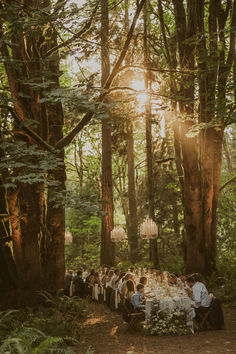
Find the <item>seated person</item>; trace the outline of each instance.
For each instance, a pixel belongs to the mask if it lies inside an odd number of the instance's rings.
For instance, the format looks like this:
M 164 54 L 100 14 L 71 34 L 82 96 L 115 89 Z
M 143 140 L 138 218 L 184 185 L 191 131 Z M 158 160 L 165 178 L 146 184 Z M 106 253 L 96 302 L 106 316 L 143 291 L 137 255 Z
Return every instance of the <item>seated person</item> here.
M 147 284 L 147 277 L 142 276 L 139 281 L 139 283 L 144 285 L 144 288 Z
M 191 276 L 186 279 L 186 282 L 189 288 L 186 289 L 187 292 L 192 298 L 194 302 L 194 306 L 196 314 L 207 312 L 211 303 L 211 299 L 208 294 L 208 292 L 205 286 L 202 282 L 196 281 L 195 281 L 194 277 Z
M 168 276 L 168 281 L 169 285 L 173 285 L 172 286 L 177 284 L 177 277 L 174 273 L 169 275 Z
M 155 268 L 151 267 L 149 268 L 148 269 L 148 273 L 151 277 L 154 273 L 154 269 Z
M 124 280 L 124 278 L 126 274 L 125 272 L 121 272 L 116 284 L 117 284 L 117 289 L 120 294 L 121 292 L 122 287 Z
M 108 272 L 108 276 L 106 278 L 106 286 L 105 284 L 106 290 L 106 305 L 109 306 L 110 306 L 110 301 L 112 288 L 111 285 L 112 277 L 114 276 L 114 272 L 115 271 L 111 270 Z
M 117 289 L 117 283 L 119 279 L 120 273 L 121 273 L 120 269 L 115 269 L 114 274 L 111 280 L 111 287 L 113 290 Z
M 92 269 L 89 271 L 88 277 L 87 275 L 85 282 L 86 280 L 86 283 L 90 283 L 91 281 L 91 279 L 93 279 L 95 271 L 96 270 Z
M 70 289 L 71 283 L 73 280 L 73 274 L 72 270 L 69 270 L 67 274 L 66 272 L 65 279 L 65 294 L 68 296 L 70 296 Z
M 134 286 L 134 284 L 132 280 L 130 278 L 126 283 L 127 291 L 125 295 L 125 299 L 128 299 L 130 301 L 135 291 Z
M 129 269 L 130 273 L 132 273 L 133 275 L 134 271 L 134 267 L 130 267 Z
M 145 309 L 144 300 L 144 285 L 142 284 L 138 284 L 137 286 L 137 290 L 135 294 L 133 294 L 131 298 L 131 302 L 133 306 L 136 311 L 141 311 L 139 310 Z
M 75 292 L 74 293 L 75 296 L 78 296 L 82 298 L 85 296 L 85 284 L 83 279 L 82 278 L 82 274 L 83 274 L 82 270 L 78 270 L 77 273 L 77 274 L 74 279 Z
M 200 282 L 204 284 L 205 284 L 205 281 L 203 276 L 199 273 L 194 273 L 190 275 L 195 279 L 195 282 Z
M 126 298 L 126 295 L 128 291 L 127 286 L 127 281 L 131 279 L 132 277 L 133 276 L 129 273 L 127 273 L 124 277 L 121 287 L 121 298 L 124 299 Z
M 103 276 L 102 274 L 101 282 L 102 286 L 104 286 L 105 288 L 106 284 L 107 280 L 108 282 L 108 278 L 109 270 L 107 270 Z
M 96 284 L 98 284 L 100 287 L 101 284 L 100 277 L 98 272 L 95 272 L 94 275 L 94 279 L 93 283 Z
M 184 289 L 186 280 L 187 277 L 185 275 L 181 274 L 180 274 L 178 279 L 177 280 L 177 284 L 180 288 Z

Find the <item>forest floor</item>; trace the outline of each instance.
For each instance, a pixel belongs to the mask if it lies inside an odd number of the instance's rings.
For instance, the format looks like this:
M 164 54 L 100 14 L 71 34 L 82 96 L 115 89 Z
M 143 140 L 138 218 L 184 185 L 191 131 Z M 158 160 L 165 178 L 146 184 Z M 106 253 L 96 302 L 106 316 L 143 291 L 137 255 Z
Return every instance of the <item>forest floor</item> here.
M 170 337 L 146 336 L 141 333 L 133 331 L 124 323 L 120 314 L 111 312 L 104 304 L 90 303 L 87 310 L 87 317 L 82 326 L 80 344 L 78 348 L 78 353 L 83 354 L 87 353 L 102 354 L 152 354 L 156 353 L 165 354 L 189 354 L 210 353 L 215 354 L 236 353 L 236 310 L 224 308 L 225 324 L 225 330 L 213 331 L 209 330 L 196 333 L 194 335 L 176 336 Z

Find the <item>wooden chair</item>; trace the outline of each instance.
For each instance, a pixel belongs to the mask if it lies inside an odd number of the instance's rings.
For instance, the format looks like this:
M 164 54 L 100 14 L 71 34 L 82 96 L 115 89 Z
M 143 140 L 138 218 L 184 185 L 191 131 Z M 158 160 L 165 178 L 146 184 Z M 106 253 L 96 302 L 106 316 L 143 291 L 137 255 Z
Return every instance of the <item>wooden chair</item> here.
M 129 300 L 125 300 L 123 303 L 122 308 L 123 306 L 123 319 L 129 324 L 131 328 L 136 330 L 141 328 L 141 322 L 145 319 L 145 315 L 144 311 L 138 312 L 135 311 L 133 307 L 133 306 Z
M 204 313 L 200 314 L 198 314 L 198 316 L 200 319 L 199 323 L 197 327 L 198 331 L 199 330 L 207 329 L 209 324 L 208 322 L 208 318 L 210 313 L 210 306 L 208 310 L 208 311 Z
M 210 294 L 212 298 L 211 303 L 207 312 L 198 314 L 198 316 L 200 319 L 198 326 L 198 330 L 202 330 L 210 328 L 210 329 L 214 329 L 214 325 L 213 327 L 212 322 L 210 319 L 210 315 L 215 303 L 216 299 L 216 297 L 212 294 Z

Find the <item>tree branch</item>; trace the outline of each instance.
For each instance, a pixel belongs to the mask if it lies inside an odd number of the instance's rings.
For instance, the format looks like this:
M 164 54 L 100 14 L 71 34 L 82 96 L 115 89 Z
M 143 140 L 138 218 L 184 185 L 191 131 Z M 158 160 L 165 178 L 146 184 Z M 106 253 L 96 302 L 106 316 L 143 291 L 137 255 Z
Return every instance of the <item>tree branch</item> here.
M 43 59 L 47 58 L 49 56 L 60 49 L 61 48 L 66 46 L 73 42 L 79 37 L 85 33 L 90 28 L 94 17 L 97 11 L 99 0 L 96 5 L 88 22 L 84 25 L 82 29 L 71 38 L 52 48 L 43 55 L 42 56 Z
M 129 45 L 131 41 L 136 24 L 137 21 L 144 4 L 146 0 L 141 0 L 136 10 L 131 26 L 127 35 L 126 40 L 124 46 L 116 63 L 103 88 L 107 91 L 109 89 L 112 83 L 115 76 L 116 76 L 119 69 L 127 53 Z M 93 112 L 89 112 L 84 115 L 84 116 L 76 126 L 64 137 L 59 141 L 57 143 L 55 146 L 56 149 L 62 149 L 66 146 L 71 143 L 71 142 L 77 133 L 78 134 L 84 127 L 84 126 L 88 124 L 92 118 L 94 114 Z M 106 96 L 106 92 L 99 95 L 95 102 L 102 102 L 105 96 Z
M 196 76 L 193 72 L 189 70 L 190 71 L 179 70 L 161 69 L 151 68 L 147 68 L 142 64 L 133 64 L 135 65 L 129 64 L 131 65 L 125 65 L 121 67 L 118 71 L 116 75 L 118 75 L 120 72 L 129 68 L 136 68 L 142 70 L 147 70 L 155 72 L 166 73 L 170 73 L 183 74 Z
M 236 175 L 233 177 L 225 183 L 220 187 L 220 192 L 229 184 L 233 182 L 236 182 Z
M 175 160 L 175 158 L 173 157 L 168 157 L 170 158 L 166 158 L 161 160 L 156 160 L 155 163 L 162 164 L 160 163 L 165 163 L 166 162 Z
M 22 125 L 22 130 L 28 134 L 33 140 L 41 146 L 45 148 L 47 150 L 55 154 L 56 153 L 58 153 L 58 151 L 44 140 L 35 132 L 30 128 L 23 124 L 25 124 L 19 117 L 13 108 L 9 106 L 5 105 L 0 105 L 0 108 L 7 109 L 8 109 L 15 121 Z

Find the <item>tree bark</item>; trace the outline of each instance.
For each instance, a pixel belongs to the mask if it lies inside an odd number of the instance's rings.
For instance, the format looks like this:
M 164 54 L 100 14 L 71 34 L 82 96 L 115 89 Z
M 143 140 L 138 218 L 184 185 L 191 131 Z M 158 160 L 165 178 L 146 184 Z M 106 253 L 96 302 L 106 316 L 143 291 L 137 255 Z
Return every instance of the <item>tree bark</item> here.
M 173 0 L 177 33 L 180 63 L 182 69 L 189 69 L 191 73 L 194 68 L 194 61 L 196 61 L 198 68 L 199 100 L 198 123 L 208 123 L 217 118 L 220 126 L 216 128 L 209 127 L 201 130 L 198 138 L 186 138 L 186 134 L 193 124 L 190 120 L 181 124 L 181 133 L 180 140 L 184 173 L 184 190 L 185 224 L 187 244 L 186 273 L 196 271 L 208 274 L 215 270 L 216 248 L 216 215 L 220 184 L 221 157 L 224 126 L 222 118 L 225 111 L 226 86 L 227 80 L 232 63 L 233 51 L 235 44 L 235 35 L 230 34 L 230 43 L 227 60 L 225 53 L 226 44 L 224 30 L 229 11 L 228 4 L 224 11 L 220 2 L 213 0 L 209 2 L 208 18 L 209 46 L 206 41 L 205 5 L 203 0 L 187 2 L 187 21 L 182 0 Z M 180 89 L 185 100 L 191 103 L 187 104 L 183 101 L 180 105 L 180 111 L 187 116 L 193 115 L 194 109 L 194 82 L 189 81 L 187 87 Z M 196 47 L 198 55 L 194 56 L 194 45 L 185 40 L 194 35 L 198 36 Z M 236 20 L 234 2 L 231 18 L 231 28 Z M 223 47 L 218 53 L 218 40 L 222 41 Z M 216 34 L 219 29 L 219 39 Z M 215 100 L 218 91 L 218 101 Z M 186 75 L 183 79 L 187 80 Z
M 111 232 L 113 228 L 113 200 L 112 177 L 112 151 L 111 128 L 111 120 L 109 116 L 108 118 L 102 120 L 102 208 L 103 214 L 102 218 L 101 241 L 101 258 L 100 260 L 101 264 L 114 265 L 114 245 L 111 240 Z M 101 83 L 103 87 L 110 75 L 109 41 L 109 9 L 108 0 L 101 0 L 101 58 L 102 72 Z
M 152 144 L 153 140 L 152 137 L 152 114 L 151 99 L 149 93 L 148 95 L 147 101 L 145 104 L 145 116 L 146 138 L 146 147 L 147 169 L 147 189 L 148 193 L 149 213 L 149 217 L 155 222 L 155 214 L 154 191 L 153 163 L 153 157 Z M 148 37 L 148 26 L 149 22 L 148 9 L 148 2 L 144 6 L 144 39 L 143 37 L 144 44 L 144 62 L 147 69 L 149 68 L 149 60 Z M 160 265 L 158 253 L 157 240 L 155 239 L 151 239 L 149 247 L 149 259 L 153 264 L 155 268 L 160 268 Z M 147 92 L 151 87 L 150 71 L 148 69 L 145 74 L 145 88 Z
M 130 259 L 133 264 L 138 260 L 138 231 L 137 208 L 136 196 L 135 179 L 134 156 L 134 146 L 133 131 L 133 127 L 132 116 L 127 116 L 127 149 L 128 171 L 128 188 L 129 210 L 128 236 L 129 245 L 130 249 Z
M 138 260 L 138 230 L 137 207 L 136 195 L 135 174 L 134 151 L 133 123 L 133 119 L 132 115 L 127 115 L 126 120 L 126 128 L 127 150 L 127 154 L 128 176 L 128 203 L 129 207 L 128 222 L 127 226 L 129 247 L 129 253 L 130 259 L 133 264 Z M 125 11 L 124 26 L 125 32 L 128 36 L 129 30 L 129 0 L 125 0 Z M 126 64 L 130 64 L 130 52 L 128 49 L 126 57 Z
M 8 291 L 13 289 L 17 284 L 17 274 L 15 264 L 12 253 L 11 249 L 8 243 L 4 242 L 4 239 L 8 239 L 10 235 L 9 220 L 4 220 L 3 217 L 0 223 L 0 284 L 1 292 L 0 297 L 3 298 Z M 1 171 L 0 178 L 0 215 L 8 215 L 7 203 L 6 200 L 6 192 L 4 186 L 3 187 L 4 181 L 4 171 Z M 0 148 L 0 158 L 4 156 L 4 151 Z
M 54 241 L 54 247 L 48 238 L 47 262 L 51 265 L 47 267 L 46 277 L 52 287 L 61 288 L 64 283 L 64 208 L 57 208 L 49 199 L 47 208 L 48 214 L 47 220 L 49 229 L 45 228 L 44 187 L 42 183 L 25 184 L 20 182 L 15 190 L 8 189 L 7 194 L 8 208 L 11 215 L 11 226 L 15 261 L 19 278 L 19 286 L 24 289 L 36 290 L 46 285 L 42 275 L 42 259 L 41 254 L 44 237 L 41 237 L 46 229 Z M 42 61 L 42 53 L 50 41 L 45 39 L 43 28 L 32 27 L 33 34 L 23 30 L 23 36 L 18 27 L 12 25 L 11 40 L 14 44 L 9 52 L 5 41 L 1 47 L 2 55 L 6 58 L 5 67 L 17 118 L 15 124 L 19 125 L 20 121 L 24 122 L 29 131 L 32 130 L 38 138 L 46 144 L 48 137 L 52 144 L 56 144 L 62 138 L 63 116 L 61 105 L 47 105 L 39 100 L 43 98 L 42 89 L 37 84 L 34 88 L 28 84 L 28 80 L 39 83 L 39 76 L 42 84 L 47 80 L 45 73 L 49 69 L 53 72 L 51 79 L 56 83 L 53 87 L 57 86 L 59 73 L 58 58 L 52 58 L 47 62 Z M 26 1 L 24 3 L 28 11 L 27 16 L 32 16 L 39 7 L 44 8 L 50 5 L 50 0 L 44 0 L 39 5 L 37 1 Z M 16 140 L 25 142 L 29 146 L 34 143 L 26 130 L 17 125 L 18 132 L 13 131 Z M 64 166 L 51 173 L 51 177 L 62 183 L 61 187 L 63 190 L 65 178 Z M 48 119 L 49 119 L 51 132 L 49 133 Z M 34 36 L 37 29 L 37 42 Z M 32 122 L 37 122 L 32 129 Z M 12 66 L 12 58 L 16 64 Z M 61 151 L 62 160 L 64 155 Z M 51 189 L 48 194 L 50 198 Z M 14 173 L 18 173 L 17 168 Z

